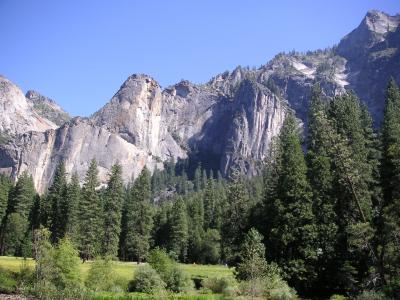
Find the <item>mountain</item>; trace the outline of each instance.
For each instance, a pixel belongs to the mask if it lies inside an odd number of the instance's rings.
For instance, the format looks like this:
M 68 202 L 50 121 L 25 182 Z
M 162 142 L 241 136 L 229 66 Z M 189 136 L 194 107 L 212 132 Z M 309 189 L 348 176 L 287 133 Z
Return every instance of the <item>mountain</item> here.
M 66 122 L 71 119 L 68 113 L 61 108 L 55 101 L 49 98 L 44 96 L 37 92 L 29 89 L 25 96 L 33 105 L 33 110 L 42 117 L 47 119 L 51 121 L 57 125 L 60 126 Z
M 0 113 L 1 117 L 0 122 L 0 133 L 4 136 L 13 136 L 16 134 L 31 131 L 38 131 L 42 132 L 50 129 L 54 129 L 58 126 L 48 119 L 41 116 L 32 109 L 32 106 L 19 88 L 6 78 L 0 75 Z
M 239 67 L 232 71 L 219 74 L 205 84 L 194 84 L 185 80 L 164 89 L 151 77 L 141 74 L 131 75 L 107 104 L 88 118 L 70 118 L 63 110 L 37 93 L 28 91 L 26 99 L 20 91 L 14 91 L 21 96 L 15 98 L 8 94 L 2 95 L 1 103 L 12 103 L 23 100 L 33 102 L 32 106 L 27 105 L 26 112 L 54 125 L 47 128 L 20 126 L 14 127 L 15 137 L 2 142 L 0 149 L 0 170 L 15 179 L 26 169 L 32 174 L 38 191 L 43 192 L 50 182 L 57 164 L 60 160 L 64 160 L 68 174 L 77 172 L 82 181 L 90 159 L 94 158 L 98 161 L 101 181 L 105 182 L 110 167 L 118 161 L 122 164 L 126 181 L 136 176 L 145 165 L 151 170 L 164 167 L 162 162 L 184 160 L 201 162 L 203 166 L 221 171 L 222 175 L 228 175 L 232 168 L 237 168 L 251 176 L 260 173 L 263 160 L 267 159 L 271 141 L 279 132 L 287 111 L 294 110 L 300 122 L 306 123 L 311 88 L 317 81 L 328 96 L 335 96 L 351 88 L 367 104 L 378 127 L 382 117 L 386 85 L 391 75 L 400 83 L 399 53 L 400 43 L 400 15 L 392 16 L 376 11 L 370 11 L 356 29 L 343 38 L 337 46 L 328 49 L 299 53 L 295 52 L 278 54 L 274 59 L 258 69 L 252 69 Z M 8 127 L 21 123 L 8 107 L 4 112 L 8 119 Z M 57 121 L 58 129 L 51 120 Z

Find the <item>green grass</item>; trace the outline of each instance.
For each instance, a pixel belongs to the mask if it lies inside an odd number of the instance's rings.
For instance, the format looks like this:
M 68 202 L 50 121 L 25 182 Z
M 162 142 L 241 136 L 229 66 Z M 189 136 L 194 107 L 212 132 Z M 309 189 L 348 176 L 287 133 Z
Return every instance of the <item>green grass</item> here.
M 233 270 L 225 266 L 217 265 L 207 265 L 185 264 L 181 264 L 183 270 L 187 272 L 191 277 L 224 277 L 233 275 Z M 133 276 L 134 270 L 140 266 L 133 262 L 114 262 L 114 271 L 120 276 L 125 279 L 130 280 Z M 4 256 L 0 256 L 0 267 L 15 272 L 19 272 L 24 261 L 23 258 Z M 90 267 L 92 262 L 89 261 L 81 264 L 81 270 L 84 278 L 86 276 Z M 27 267 L 33 268 L 35 263 L 32 259 L 28 258 L 26 261 Z

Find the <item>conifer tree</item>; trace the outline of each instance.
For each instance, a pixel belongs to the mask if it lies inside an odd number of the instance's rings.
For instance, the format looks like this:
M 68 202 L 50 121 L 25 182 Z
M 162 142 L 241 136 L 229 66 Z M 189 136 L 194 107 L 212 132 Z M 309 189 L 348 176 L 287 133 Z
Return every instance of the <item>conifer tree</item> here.
M 99 242 L 101 242 L 102 214 L 102 207 L 100 198 L 96 189 L 99 185 L 97 163 L 94 159 L 90 163 L 89 168 L 86 174 L 84 185 L 82 191 L 82 195 L 79 207 L 79 213 L 78 217 L 79 227 L 77 236 L 78 242 L 78 248 L 84 261 L 93 257 L 99 253 Z
M 227 198 L 222 227 L 222 249 L 224 257 L 229 264 L 234 264 L 238 261 L 239 249 L 248 225 L 248 218 L 250 210 L 250 206 L 248 197 L 242 176 L 241 175 L 238 170 L 233 170 L 232 180 L 228 187 Z
M 66 196 L 66 200 L 68 204 L 67 208 L 68 207 L 65 218 L 66 218 L 66 232 L 71 238 L 75 242 L 79 227 L 79 217 L 78 219 L 80 203 L 81 195 L 81 189 L 78 176 L 76 173 L 72 175 L 70 183 L 67 185 Z
M 395 81 L 391 79 L 388 85 L 387 92 L 387 97 L 381 136 L 382 142 L 382 163 L 381 167 L 383 196 L 383 202 L 381 210 L 381 222 L 377 235 L 381 237 L 380 242 L 381 250 L 379 254 L 379 258 L 382 269 L 382 280 L 386 280 L 391 281 L 400 274 L 400 241 L 399 237 L 400 227 L 400 90 Z
M 197 262 L 197 263 L 201 260 L 202 244 L 204 232 L 204 209 L 203 200 L 200 194 L 196 194 L 189 198 L 188 205 L 188 216 L 190 221 L 189 224 L 189 236 L 188 259 L 193 262 Z
M 182 197 L 178 197 L 175 201 L 173 205 L 170 217 L 170 242 L 169 249 L 175 253 L 180 260 L 180 261 L 185 262 L 187 257 L 188 247 L 188 238 L 189 240 L 188 225 L 187 212 L 186 205 Z
M 376 262 L 376 255 L 372 245 L 373 234 L 371 225 L 372 209 L 372 194 L 370 188 L 374 183 L 373 168 L 370 164 L 369 158 L 370 150 L 367 146 L 360 102 L 353 94 L 348 93 L 334 99 L 330 105 L 329 114 L 334 130 L 329 133 L 332 142 L 332 156 L 334 175 L 334 195 L 336 199 L 335 211 L 337 216 L 336 223 L 338 227 L 335 249 L 336 256 L 335 267 L 337 271 L 335 280 L 336 284 L 349 294 L 354 293 L 369 275 L 368 265 L 371 261 Z
M 332 262 L 335 258 L 335 240 L 337 232 L 335 205 L 335 199 L 333 191 L 333 180 L 332 155 L 331 151 L 332 143 L 329 133 L 333 130 L 327 116 L 327 106 L 328 102 L 326 98 L 325 100 L 319 85 L 313 88 L 312 96 L 309 107 L 308 124 L 307 152 L 308 176 L 312 190 L 313 198 L 313 210 L 315 217 L 317 236 L 316 242 L 318 254 L 318 261 L 316 264 L 316 269 L 318 277 L 316 285 L 320 290 L 326 290 L 330 288 L 333 281 L 331 277 L 332 271 Z
M 50 225 L 51 239 L 52 243 L 57 243 L 59 239 L 63 238 L 65 234 L 66 228 L 66 204 L 67 206 L 66 197 L 66 190 L 67 186 L 65 166 L 62 160 L 57 167 L 55 173 L 52 184 L 49 189 L 47 200 L 50 202 L 51 208 L 49 221 Z
M 117 164 L 111 167 L 110 178 L 109 178 L 105 195 L 104 216 L 104 236 L 103 240 L 102 251 L 103 255 L 108 256 L 117 257 L 119 237 L 121 229 L 121 221 L 122 207 L 124 192 L 122 177 L 122 167 Z
M 0 227 L 1 225 L 4 217 L 5 217 L 8 205 L 9 197 L 12 187 L 13 186 L 11 180 L 7 177 L 1 174 L 0 175 Z
M 217 202 L 217 192 L 214 180 L 211 176 L 207 182 L 204 192 L 203 196 L 204 210 L 204 230 L 209 230 L 207 229 L 211 228 L 215 229 L 218 228 L 218 209 L 217 207 L 219 206 Z
M 150 200 L 151 193 L 150 180 L 150 173 L 145 167 L 132 186 L 127 197 L 125 208 L 126 212 L 126 235 L 125 242 L 127 254 L 127 258 L 135 259 L 138 263 L 146 259 L 150 248 L 150 240 L 153 227 L 153 209 Z
M 267 244 L 267 250 L 270 260 L 276 261 L 283 269 L 291 283 L 298 289 L 302 290 L 315 279 L 315 273 L 313 267 L 317 254 L 317 250 L 315 246 L 316 237 L 316 230 L 312 208 L 312 196 L 311 189 L 307 177 L 307 169 L 295 118 L 292 114 L 286 116 L 279 138 L 277 153 L 277 184 L 273 186 L 269 193 L 272 197 L 269 199 L 270 215 L 271 220 L 269 223 Z

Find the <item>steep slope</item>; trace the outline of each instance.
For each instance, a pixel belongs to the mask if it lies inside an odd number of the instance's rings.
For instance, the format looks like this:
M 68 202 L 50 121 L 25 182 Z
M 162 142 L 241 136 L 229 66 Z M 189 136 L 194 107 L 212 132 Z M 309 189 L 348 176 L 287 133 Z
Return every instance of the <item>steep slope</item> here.
M 0 76 L 0 133 L 8 135 L 13 135 L 30 131 L 45 131 L 49 129 L 53 129 L 57 127 L 54 123 L 47 119 L 40 116 L 34 111 L 22 92 L 17 86 L 3 76 Z
M 259 174 L 263 160 L 268 158 L 268 152 L 272 139 L 278 135 L 286 114 L 290 110 L 294 110 L 300 122 L 306 123 L 311 87 L 318 82 L 327 96 L 335 96 L 349 89 L 353 89 L 369 107 L 377 125 L 381 120 L 384 103 L 384 92 L 390 75 L 400 82 L 400 16 L 389 16 L 381 12 L 371 11 L 365 17 L 359 27 L 343 38 L 337 47 L 312 52 L 280 54 L 259 69 L 237 68 L 233 71 L 219 74 L 205 84 L 198 85 L 182 81 L 163 90 L 154 79 L 146 75 L 131 75 L 107 104 L 87 119 L 75 118 L 55 130 L 55 123 L 46 132 L 27 132 L 47 130 L 46 126 L 39 128 L 37 119 L 50 123 L 30 108 L 20 91 L 2 92 L 2 102 L 9 104 L 2 109 L 7 121 L 2 120 L 0 124 L 9 131 L 19 135 L 0 146 L 0 172 L 6 173 L 16 179 L 24 169 L 33 174 L 37 189 L 43 192 L 51 179 L 58 161 L 65 160 L 69 174 L 77 172 L 82 180 L 90 159 L 95 158 L 99 163 L 101 179 L 104 184 L 111 165 L 118 161 L 123 165 L 125 182 L 135 177 L 145 165 L 151 170 L 162 167 L 162 162 L 195 157 L 207 167 L 220 170 L 226 176 L 234 167 L 250 175 Z M 48 105 L 54 109 L 50 115 L 41 112 L 47 119 L 62 115 L 63 111 L 33 92 L 26 95 L 33 102 Z M 28 117 L 22 119 L 13 107 L 26 107 L 18 110 Z M 3 78 L 3 82 L 10 86 L 10 82 Z
M 29 89 L 25 96 L 33 105 L 33 110 L 42 117 L 47 119 L 51 121 L 57 125 L 60 126 L 71 119 L 68 113 L 61 108 L 55 101 L 49 98 L 44 96 L 37 92 Z

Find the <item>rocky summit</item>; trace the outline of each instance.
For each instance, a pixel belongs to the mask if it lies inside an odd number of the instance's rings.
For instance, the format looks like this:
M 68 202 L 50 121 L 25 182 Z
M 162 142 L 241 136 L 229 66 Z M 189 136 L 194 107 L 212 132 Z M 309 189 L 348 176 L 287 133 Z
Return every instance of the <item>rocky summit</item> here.
M 337 46 L 328 49 L 298 53 L 281 53 L 258 69 L 240 68 L 217 75 L 207 83 L 201 85 L 183 81 L 164 89 L 152 78 L 146 75 L 133 75 L 128 78 L 108 103 L 88 118 L 72 118 L 54 102 L 36 92 L 30 91 L 24 96 L 19 88 L 4 77 L 0 77 L 0 171 L 16 179 L 25 170 L 32 174 L 37 190 L 43 193 L 50 182 L 59 161 L 63 160 L 69 175 L 77 173 L 82 181 L 90 160 L 94 158 L 98 161 L 101 181 L 105 182 L 111 166 L 118 161 L 122 166 L 125 181 L 135 178 L 145 165 L 151 170 L 163 168 L 163 162 L 196 157 L 197 161 L 207 161 L 210 167 L 226 175 L 235 167 L 251 175 L 259 174 L 263 161 L 267 158 L 272 140 L 279 132 L 288 110 L 294 110 L 301 123 L 307 122 L 307 113 L 311 87 L 318 82 L 326 95 L 331 97 L 352 89 L 369 108 L 378 127 L 382 119 L 386 86 L 390 76 L 400 83 L 400 15 L 393 16 L 377 11 L 369 11 L 358 27 L 342 39 Z

